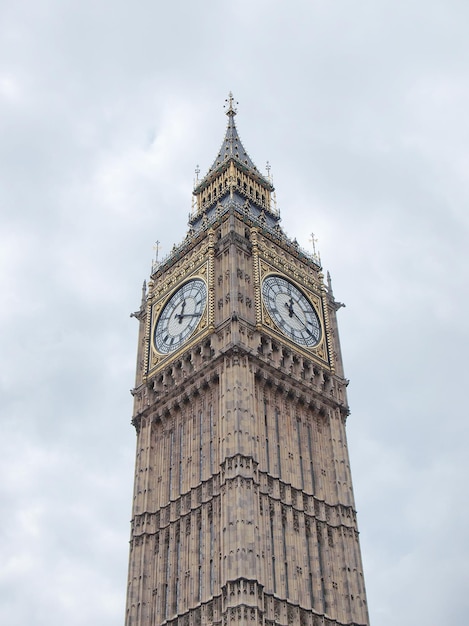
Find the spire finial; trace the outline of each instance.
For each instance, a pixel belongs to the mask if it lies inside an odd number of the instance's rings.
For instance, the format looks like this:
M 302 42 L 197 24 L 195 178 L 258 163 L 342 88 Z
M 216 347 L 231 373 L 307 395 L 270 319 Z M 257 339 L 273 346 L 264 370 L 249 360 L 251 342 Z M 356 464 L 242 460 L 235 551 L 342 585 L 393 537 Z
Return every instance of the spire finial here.
M 225 106 L 227 109 L 225 114 L 229 116 L 233 116 L 237 114 L 236 105 L 239 103 L 234 101 L 234 98 L 232 93 L 230 90 L 228 97 L 225 101 Z
M 314 233 L 311 233 L 310 240 L 308 240 L 312 243 L 313 251 L 313 256 L 316 256 L 316 244 L 318 240 Z
M 155 251 L 155 264 L 158 264 L 159 259 L 157 258 L 159 257 L 160 241 L 156 241 L 153 247 L 153 248 Z

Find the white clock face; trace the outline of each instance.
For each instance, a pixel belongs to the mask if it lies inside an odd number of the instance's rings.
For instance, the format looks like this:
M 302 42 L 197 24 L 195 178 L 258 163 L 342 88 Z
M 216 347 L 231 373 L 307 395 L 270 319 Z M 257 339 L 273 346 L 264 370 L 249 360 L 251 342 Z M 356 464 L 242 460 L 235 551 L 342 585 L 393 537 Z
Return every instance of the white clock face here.
M 321 325 L 317 314 L 313 306 L 306 296 L 294 285 L 283 277 L 271 275 L 264 279 L 262 287 L 262 292 L 265 305 L 273 321 L 281 331 L 297 344 L 308 347 L 315 347 L 321 339 Z
M 195 330 L 205 310 L 207 299 L 207 290 L 205 282 L 201 279 L 192 279 L 186 283 L 177 291 L 171 297 L 164 307 L 159 317 L 154 330 L 154 346 L 159 353 L 166 354 L 177 350 Z

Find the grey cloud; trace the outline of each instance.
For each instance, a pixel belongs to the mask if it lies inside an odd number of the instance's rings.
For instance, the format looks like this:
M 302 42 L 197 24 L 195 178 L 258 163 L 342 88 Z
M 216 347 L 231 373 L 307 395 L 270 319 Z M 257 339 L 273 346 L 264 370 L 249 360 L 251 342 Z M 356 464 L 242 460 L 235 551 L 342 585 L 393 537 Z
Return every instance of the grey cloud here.
M 383 626 L 464 621 L 467 611 L 467 543 L 462 525 L 467 513 L 467 424 L 464 400 L 468 330 L 466 318 L 468 270 L 467 87 L 467 5 L 457 0 L 398 3 L 382 0 L 369 4 L 240 2 L 235 5 L 180 3 L 79 2 L 3 3 L 0 31 L 0 287 L 1 491 L 0 572 L 0 621 L 10 626 L 74 624 L 110 625 L 123 621 L 135 435 L 129 423 L 138 329 L 128 314 L 137 308 L 157 239 L 163 255 L 185 237 L 195 165 L 207 170 L 225 133 L 222 102 L 231 88 L 239 102 L 238 126 L 242 141 L 259 169 L 270 159 L 284 228 L 306 248 L 315 232 L 325 268 L 331 270 L 336 297 L 347 304 L 339 319 L 352 410 L 348 432 L 372 624 Z

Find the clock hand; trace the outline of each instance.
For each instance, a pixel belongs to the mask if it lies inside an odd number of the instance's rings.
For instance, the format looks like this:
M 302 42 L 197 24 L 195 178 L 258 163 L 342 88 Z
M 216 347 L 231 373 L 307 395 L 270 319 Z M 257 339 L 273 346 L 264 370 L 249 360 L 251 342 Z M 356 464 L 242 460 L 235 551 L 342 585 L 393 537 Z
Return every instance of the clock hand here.
M 292 309 L 292 314 L 298 319 L 303 326 L 306 331 L 309 335 L 314 336 L 313 332 L 308 328 L 305 321 L 293 310 Z
M 188 313 L 184 314 L 180 313 L 182 314 L 176 314 L 176 316 L 179 320 L 180 323 L 182 319 L 184 317 L 199 317 L 199 313 Z
M 289 313 L 289 317 L 292 317 L 294 313 L 293 308 L 293 299 L 291 296 L 290 299 L 289 303 L 285 303 L 285 305 L 288 309 Z
M 309 335 L 314 337 L 314 335 L 312 331 L 307 327 L 307 320 L 305 323 L 305 320 L 300 317 L 296 312 L 293 307 L 294 301 L 292 297 L 290 297 L 289 302 L 290 303 L 285 303 L 285 307 L 288 307 L 289 317 L 296 317 L 301 324 Z
M 179 318 L 179 323 L 183 322 L 182 321 L 182 317 L 183 315 L 186 302 L 185 298 L 182 303 L 181 313 L 178 315 L 175 316 Z

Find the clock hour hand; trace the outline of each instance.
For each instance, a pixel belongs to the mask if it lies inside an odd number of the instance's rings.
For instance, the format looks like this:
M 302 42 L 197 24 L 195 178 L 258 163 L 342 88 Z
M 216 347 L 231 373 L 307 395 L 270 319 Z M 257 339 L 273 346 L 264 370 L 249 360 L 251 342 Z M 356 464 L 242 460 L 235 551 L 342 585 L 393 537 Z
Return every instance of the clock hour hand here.
M 294 302 L 292 297 L 290 297 L 289 303 L 285 303 L 285 305 L 288 309 L 289 313 L 289 317 L 292 317 L 294 313 L 293 306 L 293 302 Z

